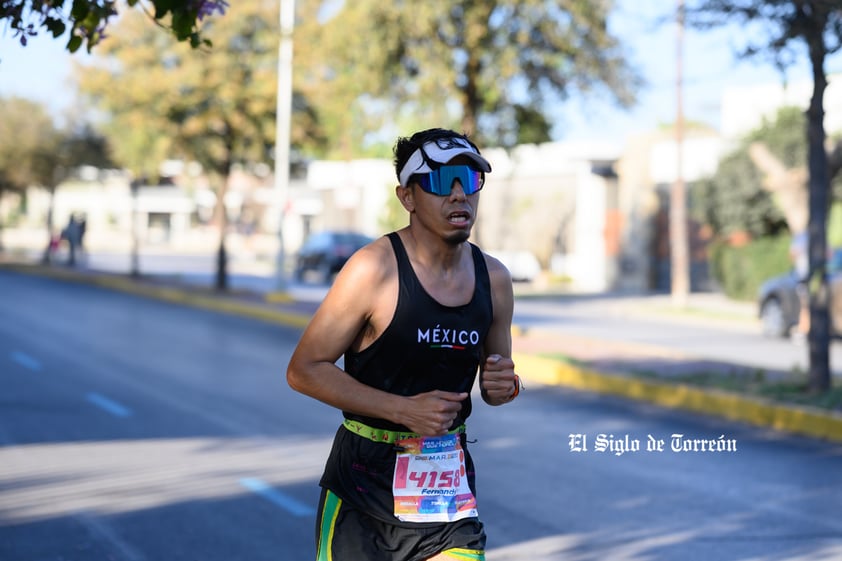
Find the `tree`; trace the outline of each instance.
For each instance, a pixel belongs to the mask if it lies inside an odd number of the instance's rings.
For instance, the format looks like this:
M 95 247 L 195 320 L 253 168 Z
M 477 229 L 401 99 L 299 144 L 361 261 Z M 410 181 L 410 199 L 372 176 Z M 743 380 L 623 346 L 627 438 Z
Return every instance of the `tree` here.
M 0 198 L 7 191 L 23 192 L 30 187 L 39 186 L 47 190 L 50 196 L 50 205 L 46 218 L 47 244 L 53 233 L 52 199 L 57 186 L 71 175 L 79 166 L 86 165 L 105 167 L 109 166 L 108 146 L 103 137 L 86 124 L 72 125 L 65 130 L 56 128 L 45 107 L 29 100 L 18 98 L 0 100 Z M 50 254 L 48 244 L 44 254 L 44 261 L 49 261 Z
M 806 53 L 812 73 L 813 89 L 807 115 L 806 129 L 809 196 L 809 305 L 810 309 L 809 354 L 809 387 L 814 391 L 826 391 L 830 386 L 829 344 L 830 340 L 829 293 L 825 271 L 827 250 L 826 236 L 830 191 L 830 165 L 825 146 L 826 138 L 823 103 L 827 80 L 824 64 L 827 56 L 842 49 L 842 7 L 838 0 L 697 0 L 687 12 L 689 21 L 702 28 L 735 23 L 742 25 L 746 42 L 738 54 L 743 57 L 768 56 L 778 68 L 784 69 L 798 60 L 800 54 Z
M 71 52 L 75 52 L 84 45 L 89 52 L 107 35 L 106 30 L 112 25 L 109 20 L 118 15 L 116 0 L 53 0 L 48 2 L 43 0 L 0 0 L 0 20 L 4 20 L 22 45 L 26 46 L 30 38 L 38 35 L 39 31 L 46 31 L 56 38 L 69 34 L 66 49 Z M 223 14 L 228 6 L 227 0 L 125 0 L 128 7 L 138 7 L 156 24 L 167 29 L 180 41 L 188 41 L 193 48 L 212 44 L 202 35 L 202 19 L 215 13 Z
M 209 23 L 204 30 L 216 46 L 210 51 L 193 50 L 151 30 L 136 14 L 127 14 L 115 27 L 123 41 L 103 43 L 93 66 L 79 68 L 80 91 L 91 98 L 110 117 L 109 134 L 115 145 L 115 157 L 139 175 L 153 172 L 165 157 L 179 157 L 200 163 L 216 188 L 217 198 L 215 218 L 220 230 L 216 287 L 221 290 L 227 289 L 226 220 L 224 201 L 232 169 L 238 165 L 246 168 L 269 160 L 274 137 L 278 21 L 276 0 L 239 0 L 231 9 L 223 25 Z
M 0 100 L 0 200 L 7 191 L 23 193 L 30 185 L 42 183 L 44 172 L 42 156 L 50 151 L 57 144 L 58 132 L 45 108 L 39 104 L 25 99 L 14 97 Z
M 772 236 L 786 229 L 786 222 L 780 208 L 775 203 L 770 194 L 762 188 L 762 175 L 749 157 L 747 146 L 743 147 L 723 157 L 714 176 L 699 182 L 693 189 L 691 195 L 692 201 L 691 208 L 695 217 L 709 226 L 717 239 L 725 240 L 734 235 L 746 233 L 753 238 Z
M 446 3 L 366 0 L 345 3 L 330 20 L 307 19 L 296 29 L 296 45 L 306 44 L 307 49 L 296 56 L 308 64 L 296 78 L 321 112 L 323 126 L 332 127 L 327 136 L 338 139 L 347 154 L 368 140 L 355 132 L 377 130 L 368 124 L 444 123 L 474 136 L 485 145 L 511 146 L 522 140 L 547 141 L 550 128 L 549 103 L 564 99 L 576 90 L 593 94 L 607 91 L 620 105 L 629 106 L 641 81 L 626 63 L 619 40 L 611 34 L 606 22 L 611 2 L 587 0 L 497 0 L 482 2 L 455 0 Z
M 803 132 L 806 126 L 806 118 L 802 110 L 796 107 L 782 107 L 773 120 L 764 119 L 762 125 L 748 133 L 740 142 L 737 148 L 721 160 L 715 175 L 701 182 L 694 189 L 692 206 L 697 218 L 710 226 L 715 236 L 725 238 L 739 232 L 748 233 L 753 239 L 777 235 L 786 229 L 793 233 L 803 231 L 807 225 L 806 138 Z M 842 188 L 842 181 L 835 182 Z

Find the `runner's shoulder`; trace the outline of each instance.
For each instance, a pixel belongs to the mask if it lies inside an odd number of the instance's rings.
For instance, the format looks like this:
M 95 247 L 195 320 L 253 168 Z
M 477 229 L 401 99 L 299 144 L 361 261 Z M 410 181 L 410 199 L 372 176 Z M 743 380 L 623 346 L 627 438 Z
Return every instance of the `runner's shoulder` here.
M 386 236 L 381 236 L 355 252 L 342 269 L 343 276 L 347 277 L 355 283 L 365 283 L 365 286 L 378 286 L 387 280 L 396 270 L 394 254 L 391 244 Z
M 507 267 L 497 258 L 483 251 L 483 254 L 492 284 L 502 283 L 505 284 L 512 284 L 511 275 Z

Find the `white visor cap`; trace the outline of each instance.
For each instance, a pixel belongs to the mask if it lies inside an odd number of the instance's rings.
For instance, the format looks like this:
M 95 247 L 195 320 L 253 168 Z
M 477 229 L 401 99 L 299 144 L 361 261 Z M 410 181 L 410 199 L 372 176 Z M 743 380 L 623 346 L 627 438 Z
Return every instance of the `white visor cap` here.
M 406 187 L 411 176 L 415 174 L 420 174 L 432 172 L 440 166 L 431 167 L 431 163 L 442 165 L 446 164 L 454 158 L 461 155 L 469 157 L 477 166 L 480 171 L 487 173 L 491 171 L 491 164 L 480 155 L 478 151 L 465 140 L 457 137 L 442 138 L 427 142 L 420 148 L 413 152 L 400 172 L 398 177 L 401 186 Z

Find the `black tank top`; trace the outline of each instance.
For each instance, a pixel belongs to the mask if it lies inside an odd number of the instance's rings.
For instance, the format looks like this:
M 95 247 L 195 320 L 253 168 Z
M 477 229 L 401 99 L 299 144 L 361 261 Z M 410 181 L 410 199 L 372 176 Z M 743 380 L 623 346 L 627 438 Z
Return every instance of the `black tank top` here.
M 442 305 L 427 293 L 416 276 L 399 235 L 393 232 L 388 235 L 397 259 L 399 282 L 398 302 L 392 321 L 378 339 L 359 353 L 348 350 L 343 357 L 346 372 L 364 384 L 398 395 L 409 396 L 433 390 L 456 392 L 470 392 L 475 380 L 485 341 L 493 316 L 490 282 L 485 260 L 479 248 L 470 243 L 475 273 L 475 285 L 471 301 L 464 305 L 454 307 Z M 381 429 L 407 431 L 406 427 L 383 420 L 366 417 L 344 412 L 345 417 Z M 470 395 L 464 402 L 452 428 L 462 424 L 471 413 Z

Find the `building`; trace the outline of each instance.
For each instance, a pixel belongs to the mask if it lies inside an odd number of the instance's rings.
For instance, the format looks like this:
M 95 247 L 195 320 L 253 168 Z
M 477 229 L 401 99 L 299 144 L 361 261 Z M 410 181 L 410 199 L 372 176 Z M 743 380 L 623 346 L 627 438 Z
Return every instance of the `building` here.
M 481 209 L 473 238 L 490 252 L 526 252 L 536 257 L 548 276 L 564 281 L 573 290 L 593 292 L 617 290 L 638 292 L 669 289 L 669 191 L 677 176 L 678 150 L 673 130 L 657 130 L 629 139 L 624 147 L 613 143 L 578 143 L 558 142 L 483 150 L 494 166 L 481 197 Z M 285 193 L 279 192 L 268 167 L 234 171 L 225 194 L 231 253 L 248 251 L 260 259 L 273 260 L 279 249 L 278 227 L 283 224 L 284 251 L 292 255 L 311 232 L 327 229 L 355 230 L 374 237 L 396 226 L 394 215 L 405 217 L 394 196 L 396 180 L 390 159 L 362 159 L 345 161 L 311 161 L 300 174 L 294 174 Z M 216 250 L 220 234 L 211 222 L 218 195 L 198 169 L 169 162 L 174 182 L 132 190 L 128 176 L 120 172 L 87 170 L 74 181 L 60 185 L 52 202 L 54 223 L 59 229 L 74 211 L 88 216 L 88 246 L 128 252 L 136 230 L 144 248 L 159 246 L 178 251 L 208 252 Z M 812 85 L 801 83 L 788 86 L 764 85 L 727 89 L 723 95 L 721 132 L 698 128 L 687 129 L 682 148 L 683 178 L 689 192 L 698 180 L 714 173 L 722 156 L 739 137 L 773 116 L 783 104 L 807 105 Z M 3 234 L 8 246 L 20 245 L 28 230 L 27 243 L 42 247 L 50 198 L 44 190 L 31 189 L 26 198 L 25 213 L 14 230 Z M 704 233 L 690 224 L 693 288 L 708 288 Z M 831 75 L 825 99 L 827 132 L 842 131 L 842 78 Z M 12 206 L 6 199 L 2 210 L 7 217 Z

